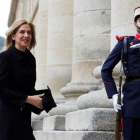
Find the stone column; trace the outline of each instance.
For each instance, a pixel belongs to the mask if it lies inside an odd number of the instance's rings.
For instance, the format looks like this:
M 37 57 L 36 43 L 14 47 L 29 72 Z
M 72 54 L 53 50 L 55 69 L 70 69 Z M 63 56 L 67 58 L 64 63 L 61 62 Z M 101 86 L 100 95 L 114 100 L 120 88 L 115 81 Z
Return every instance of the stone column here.
M 29 0 L 30 5 L 29 8 L 30 13 L 28 13 L 29 19 L 29 21 L 33 23 L 34 24 L 36 28 L 35 29 L 36 33 L 36 37 L 37 45 L 36 44 L 35 49 L 34 47 L 31 51 L 35 57 L 36 58 L 37 58 L 38 44 L 39 46 L 38 41 L 38 39 L 39 35 L 38 37 L 39 33 L 39 19 L 38 21 L 39 17 L 39 7 L 38 9 L 39 5 L 39 0 Z M 36 85 L 37 83 L 39 81 L 36 81 Z M 24 6 L 23 9 L 25 9 Z
M 116 38 L 114 37 L 117 35 L 123 36 L 124 35 L 135 35 L 136 32 L 134 26 L 133 28 L 134 18 L 134 8 L 138 6 L 138 2 L 135 1 L 135 2 L 131 0 L 131 1 L 128 2 L 127 0 L 122 1 L 120 0 L 114 0 L 112 1 L 111 2 L 111 42 L 110 51 L 111 51 L 117 42 Z M 89 93 L 78 98 L 77 103 L 78 108 L 81 109 L 92 108 L 90 107 L 99 108 L 109 108 L 113 107 L 113 105 L 112 100 L 108 100 L 107 98 L 105 89 L 103 87 L 103 89 L 96 92 L 93 91 Z M 113 71 L 113 76 L 117 86 L 118 84 L 119 73 L 120 67 L 120 62 L 115 68 Z M 102 66 L 99 66 L 95 68 L 94 73 L 95 77 L 99 79 L 101 79 L 100 71 Z M 123 12 L 120 10 L 117 9 L 123 9 Z
M 70 81 L 71 77 L 72 57 L 72 47 L 73 43 L 72 39 L 73 33 L 73 0 L 49 0 L 49 6 L 48 25 L 48 38 L 47 57 L 47 81 L 57 102 L 62 102 L 63 98 L 64 98 L 60 93 L 60 89 L 63 87 Z
M 71 82 L 67 84 L 67 86 L 61 89 L 62 94 L 66 97 L 67 101 L 67 103 L 75 103 L 76 99 L 81 95 L 89 92 L 90 91 L 97 90 L 101 88 L 100 84 L 100 80 L 96 79 L 93 75 L 93 69 L 98 66 L 101 65 L 102 61 L 106 58 L 106 54 L 110 51 L 108 51 L 110 47 L 110 6 L 111 8 L 110 0 L 79 0 L 75 0 L 74 3 L 74 26 L 73 47 L 73 61 L 72 74 L 72 78 Z
M 43 89 L 47 88 L 47 76 L 46 72 L 47 66 L 47 41 L 48 33 L 47 35 L 48 31 L 48 0 L 39 0 L 38 15 L 38 27 L 35 28 L 38 28 L 37 40 L 37 44 L 35 52 L 36 58 L 37 70 L 37 74 L 36 89 Z
M 28 21 L 30 20 L 30 14 L 29 13 L 30 13 L 30 10 L 29 10 L 31 5 L 30 5 L 31 4 L 29 0 L 28 1 L 21 1 L 21 6 L 23 4 L 23 18 L 26 19 Z M 22 7 L 21 7 L 22 8 Z M 20 10 L 20 9 L 19 10 Z M 22 10 L 22 9 L 21 10 Z
M 36 1 L 36 2 L 32 0 L 30 4 L 30 20 L 36 27 L 36 36 L 37 44 L 35 48 L 31 50 L 33 51 L 31 52 L 35 55 L 36 59 L 36 68 L 37 72 L 36 89 L 43 89 L 47 88 L 46 68 L 47 66 L 46 62 L 47 52 L 47 40 L 48 22 L 48 0 L 42 0 Z M 49 116 L 49 114 L 44 111 L 39 115 L 35 115 L 37 114 L 32 113 L 32 127 L 34 131 L 40 130 L 39 131 L 43 130 L 43 120 L 44 118 Z M 36 3 L 33 3 L 34 2 Z

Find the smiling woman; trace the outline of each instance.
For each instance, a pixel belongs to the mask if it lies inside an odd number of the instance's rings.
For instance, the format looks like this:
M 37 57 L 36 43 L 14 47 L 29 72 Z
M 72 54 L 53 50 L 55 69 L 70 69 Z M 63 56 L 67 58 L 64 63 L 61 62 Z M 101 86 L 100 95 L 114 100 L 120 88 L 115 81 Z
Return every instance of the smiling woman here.
M 8 32 L 6 34 L 7 37 L 6 42 L 5 44 L 7 49 L 14 45 L 17 48 L 22 51 L 26 51 L 25 50 L 27 47 L 30 51 L 34 46 L 35 48 L 36 43 L 35 34 L 35 27 L 32 23 L 28 22 L 25 20 L 19 20 L 14 23 L 13 24 L 10 28 Z
M 35 95 L 34 96 L 35 91 L 36 73 L 36 62 L 35 58 L 30 51 L 33 47 L 35 47 L 36 42 L 35 35 L 35 27 L 32 23 L 28 22 L 25 20 L 18 20 L 12 25 L 6 35 L 7 35 L 6 42 L 6 46 L 7 50 L 0 53 L 0 140 L 35 140 L 34 136 L 33 135 L 33 131 L 31 125 L 31 107 L 34 106 L 38 108 L 39 109 L 43 109 L 42 101 L 41 97 L 45 94 Z
M 25 52 L 26 47 L 28 46 L 29 48 L 31 40 L 32 39 L 31 30 L 30 26 L 27 24 L 22 25 L 20 28 L 19 28 L 15 34 L 12 34 L 12 38 L 15 42 L 15 47 L 20 50 L 24 52 Z

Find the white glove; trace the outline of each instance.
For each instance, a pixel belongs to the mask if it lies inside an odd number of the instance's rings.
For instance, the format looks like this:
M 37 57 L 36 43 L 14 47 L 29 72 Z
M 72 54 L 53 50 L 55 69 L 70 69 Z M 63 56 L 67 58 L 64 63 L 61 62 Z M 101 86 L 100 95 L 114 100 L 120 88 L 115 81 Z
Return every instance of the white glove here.
M 118 101 L 118 94 L 115 94 L 111 97 L 113 97 L 113 103 L 115 112 L 118 112 L 118 110 L 121 110 L 121 105 L 117 103 Z

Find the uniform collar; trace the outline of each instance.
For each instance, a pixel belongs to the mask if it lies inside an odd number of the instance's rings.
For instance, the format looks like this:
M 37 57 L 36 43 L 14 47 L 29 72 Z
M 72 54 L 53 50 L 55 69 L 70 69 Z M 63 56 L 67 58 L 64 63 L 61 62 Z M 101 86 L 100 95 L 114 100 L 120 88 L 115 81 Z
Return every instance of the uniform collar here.
M 140 41 L 140 35 L 138 33 L 137 35 L 136 33 L 135 38 Z
M 27 57 L 31 55 L 30 51 L 26 48 L 25 52 L 23 52 L 19 50 L 14 46 L 13 45 L 10 49 L 12 53 L 15 57 L 17 60 L 22 60 L 23 58 L 27 56 Z

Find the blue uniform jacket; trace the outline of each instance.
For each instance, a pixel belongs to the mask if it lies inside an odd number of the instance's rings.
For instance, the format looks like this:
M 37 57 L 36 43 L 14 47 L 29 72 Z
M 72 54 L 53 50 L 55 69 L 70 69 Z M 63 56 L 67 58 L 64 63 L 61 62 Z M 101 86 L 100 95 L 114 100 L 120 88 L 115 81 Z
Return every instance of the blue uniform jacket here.
M 140 81 L 128 81 L 123 84 L 122 90 L 123 96 L 124 94 L 123 100 L 122 113 L 122 117 L 127 117 L 140 118 Z M 115 66 L 121 59 L 121 51 L 123 47 L 123 39 L 119 41 L 118 42 L 107 58 L 102 67 L 101 72 L 102 79 L 104 83 L 108 98 L 112 98 L 113 95 L 117 93 L 117 90 L 116 85 L 112 76 L 112 73 Z M 130 48 L 131 45 L 140 43 L 140 35 L 136 34 L 136 36 L 134 37 L 129 37 L 127 42 L 128 48 L 128 68 L 129 76 L 140 76 L 140 49 L 134 49 Z M 123 67 L 124 69 L 124 63 L 122 58 Z

